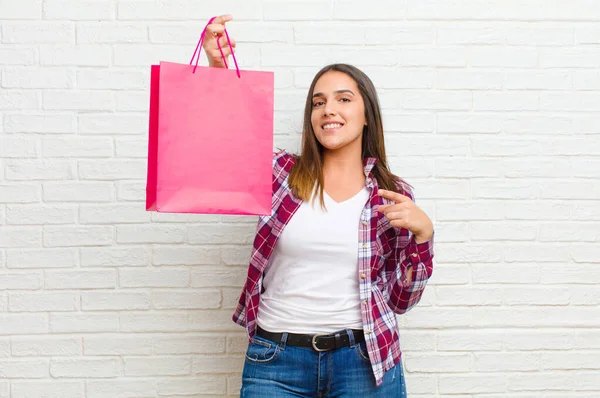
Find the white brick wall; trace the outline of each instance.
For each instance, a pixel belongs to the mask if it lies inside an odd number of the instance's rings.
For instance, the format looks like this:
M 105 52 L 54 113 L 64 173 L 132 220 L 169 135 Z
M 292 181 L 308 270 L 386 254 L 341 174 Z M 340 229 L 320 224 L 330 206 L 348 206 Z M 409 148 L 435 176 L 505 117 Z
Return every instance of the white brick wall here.
M 304 97 L 312 76 L 321 66 L 338 61 L 356 64 L 371 76 L 379 90 L 387 132 L 388 153 L 394 171 L 416 187 L 417 201 L 435 221 L 437 231 L 436 270 L 420 305 L 400 320 L 410 397 L 600 397 L 600 81 L 600 3 L 594 0 L 381 0 L 369 2 L 354 0 L 231 0 L 215 2 L 175 0 L 0 0 L 0 398 L 112 398 L 117 397 L 238 396 L 245 343 L 244 332 L 230 320 L 246 271 L 255 219 L 251 217 L 155 214 L 144 211 L 149 65 L 164 60 L 187 63 L 203 24 L 214 14 L 233 13 L 230 33 L 237 41 L 240 67 L 276 71 L 275 146 L 297 150 Z

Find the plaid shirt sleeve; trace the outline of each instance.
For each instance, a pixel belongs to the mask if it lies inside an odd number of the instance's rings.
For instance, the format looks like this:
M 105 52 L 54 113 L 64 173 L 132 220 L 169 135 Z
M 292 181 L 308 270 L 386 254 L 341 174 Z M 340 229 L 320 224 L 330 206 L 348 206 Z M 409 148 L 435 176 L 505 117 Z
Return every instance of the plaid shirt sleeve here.
M 402 314 L 408 311 L 419 302 L 429 279 L 432 275 L 434 251 L 433 252 L 434 234 L 427 242 L 416 243 L 415 236 L 406 230 L 398 229 L 392 245 L 393 249 L 391 254 L 388 258 L 385 269 L 387 274 L 385 279 L 388 283 L 388 305 L 396 314 Z M 406 189 L 404 193 L 414 201 L 414 196 L 410 190 Z M 409 279 L 408 272 L 412 267 L 412 274 Z

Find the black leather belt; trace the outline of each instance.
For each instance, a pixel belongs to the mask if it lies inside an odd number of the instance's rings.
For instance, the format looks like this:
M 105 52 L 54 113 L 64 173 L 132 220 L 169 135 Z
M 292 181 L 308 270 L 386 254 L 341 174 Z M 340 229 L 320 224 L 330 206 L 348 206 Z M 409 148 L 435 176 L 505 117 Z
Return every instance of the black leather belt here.
M 312 348 L 316 351 L 320 352 L 332 350 L 350 345 L 350 338 L 347 331 L 340 331 L 340 332 L 329 334 L 295 334 L 289 333 L 286 341 L 286 345 Z M 275 333 L 269 332 L 257 326 L 257 335 L 269 340 L 279 343 L 282 341 L 283 333 Z M 363 330 L 358 330 L 352 329 L 355 344 L 365 340 Z

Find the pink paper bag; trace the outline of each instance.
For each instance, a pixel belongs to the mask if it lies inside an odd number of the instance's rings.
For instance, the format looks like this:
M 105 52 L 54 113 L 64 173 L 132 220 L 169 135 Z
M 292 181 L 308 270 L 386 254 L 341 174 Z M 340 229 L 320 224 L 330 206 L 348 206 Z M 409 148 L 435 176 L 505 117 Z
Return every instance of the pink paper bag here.
M 146 209 L 160 212 L 214 214 L 267 215 L 271 213 L 274 94 L 274 72 L 239 70 L 233 53 L 236 69 L 205 67 L 189 64 L 162 62 L 151 67 L 151 79 L 149 121 L 148 167 L 146 197 Z M 196 48 L 199 58 L 206 27 Z

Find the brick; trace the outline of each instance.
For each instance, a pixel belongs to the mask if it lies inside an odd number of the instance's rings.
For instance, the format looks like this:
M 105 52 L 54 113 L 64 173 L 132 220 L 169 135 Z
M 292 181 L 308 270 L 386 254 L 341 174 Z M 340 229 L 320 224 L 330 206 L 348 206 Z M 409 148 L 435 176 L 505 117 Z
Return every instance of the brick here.
M 40 289 L 43 285 L 43 274 L 34 272 L 20 273 L 13 272 L 9 273 L 3 273 L 0 276 L 0 291 L 13 290 L 35 290 Z
M 570 294 L 570 303 L 574 305 L 600 305 L 600 288 L 595 286 L 583 286 L 579 285 L 579 286 L 569 288 Z
M 79 222 L 82 224 L 105 224 L 128 223 L 139 223 L 150 222 L 151 216 L 149 212 L 145 211 L 143 204 L 112 204 L 110 205 L 81 205 L 79 212 Z
M 456 244 L 437 244 L 436 258 L 439 254 L 439 262 L 443 260 L 449 262 L 457 263 L 472 262 L 496 263 L 502 260 L 504 256 L 504 252 L 501 247 L 494 246 L 487 243 L 481 243 L 477 244 L 473 243 L 462 244 L 458 248 Z
M 10 293 L 9 298 L 9 310 L 13 312 L 31 312 L 54 311 L 75 311 L 79 309 L 79 295 L 76 293 L 71 293 L 67 292 L 63 293 L 53 293 L 45 292 L 43 293 Z
M 144 247 L 122 246 L 124 247 L 81 248 L 81 265 L 85 267 L 119 267 L 134 266 L 138 267 L 150 264 L 150 254 L 148 248 Z
M 188 229 L 188 237 L 187 241 L 192 244 L 222 244 L 226 243 L 247 244 L 251 244 L 254 239 L 256 231 L 254 226 L 250 225 L 223 225 L 223 226 L 207 228 L 206 226 L 190 226 Z
M 82 354 L 81 345 L 81 339 L 77 337 L 49 336 L 43 336 L 43 338 L 35 337 L 23 337 L 13 338 L 11 344 L 11 352 L 13 356 L 21 357 L 30 356 L 36 357 L 45 356 L 76 356 Z
M 216 396 L 225 394 L 226 388 L 226 381 L 225 376 L 219 375 L 205 375 L 199 376 L 195 375 L 194 377 L 190 378 L 162 379 L 159 378 L 157 382 L 157 390 L 160 395 L 170 394 L 181 395 L 192 395 L 201 390 L 204 394 L 213 394 Z
M 50 110 L 64 110 L 87 111 L 109 111 L 114 110 L 116 104 L 113 92 L 108 91 L 92 90 L 49 90 L 43 92 L 43 108 Z
M 81 294 L 82 311 L 113 310 L 139 310 L 150 309 L 150 301 L 148 293 L 126 292 L 96 292 L 85 292 Z
M 505 304 L 512 305 L 569 305 L 571 296 L 569 290 L 565 288 L 559 288 L 537 287 L 524 290 L 520 288 L 508 288 L 504 288 Z
M 107 44 L 130 43 L 148 43 L 148 26 L 144 23 L 133 23 L 115 22 L 104 20 L 97 22 L 82 22 L 77 24 L 77 42 L 81 44 Z M 89 71 L 92 73 L 96 73 L 96 71 Z
M 542 265 L 541 270 L 541 284 L 592 284 L 592 278 L 600 273 L 600 269 L 589 264 L 581 263 L 583 264 L 552 264 Z M 594 257 L 593 246 L 591 251 L 590 249 L 589 257 Z M 582 262 L 586 261 L 585 258 L 578 260 Z M 597 255 L 592 261 L 597 260 Z M 580 258 L 577 255 L 576 260 Z
M 113 199 L 113 184 L 109 182 L 51 182 L 43 183 L 44 201 L 51 202 L 111 202 Z
M 428 92 L 416 92 L 406 91 L 403 96 L 403 108 L 413 110 L 466 110 L 471 108 L 472 101 L 472 97 L 471 93 L 457 91 L 455 92 L 448 91 Z
M 115 355 L 119 356 L 126 355 L 152 355 L 153 343 L 152 337 L 140 335 L 131 336 L 113 335 L 106 336 L 84 336 L 83 341 L 83 346 L 84 354 L 96 356 L 105 355 Z
M 7 160 L 5 163 L 5 176 L 6 180 L 20 181 L 43 180 L 68 180 L 74 178 L 75 174 L 72 162 L 61 160 Z
M 247 267 L 225 267 L 221 266 L 217 267 L 201 267 L 193 267 L 191 270 L 191 287 L 235 287 L 242 286 L 246 279 L 247 273 Z M 210 278 L 206 277 L 210 274 Z
M 522 374 L 511 374 L 507 376 L 509 389 L 512 391 L 533 391 L 564 390 L 562 389 L 570 390 L 574 387 L 574 382 L 573 375 L 565 372 L 561 374 L 554 372 L 550 373 L 544 372 L 539 372 L 535 374 L 527 374 L 526 376 Z
M 16 3 L 12 3 L 4 2 L 0 4 L 0 15 L 2 15 L 3 19 L 41 19 L 42 15 L 42 0 L 24 0 Z
M 152 307 L 159 310 L 172 309 L 202 309 L 219 308 L 221 304 L 221 296 L 220 291 L 216 290 L 195 289 L 193 290 L 179 290 L 157 291 L 152 292 Z
M 44 157 L 74 157 L 95 158 L 112 156 L 114 151 L 112 139 L 105 137 L 70 137 L 46 138 L 42 139 L 42 153 Z
M 0 230 L 0 247 L 5 248 L 26 248 L 41 247 L 42 245 L 40 230 L 36 228 L 28 227 L 5 227 Z
M 76 132 L 76 120 L 74 115 L 64 114 L 53 114 L 49 112 L 41 114 L 4 114 L 4 132 L 9 133 L 29 133 L 52 134 L 68 134 Z
M 239 332 L 239 326 L 232 321 L 232 311 L 228 310 L 198 310 L 188 311 L 189 317 L 189 324 L 190 330 L 206 332 L 221 332 L 226 331 Z
M 80 89 L 104 89 L 125 90 L 129 89 L 134 90 L 148 90 L 150 79 L 149 74 L 147 70 L 139 71 L 104 69 L 77 70 L 77 87 Z
M 447 178 L 465 178 L 488 177 L 500 177 L 502 174 L 502 162 L 496 159 L 474 158 L 460 158 L 443 158 L 435 160 L 436 177 Z
M 115 180 L 136 179 L 145 178 L 147 170 L 147 160 L 122 160 L 113 159 L 109 160 L 104 160 L 82 161 L 78 161 L 78 175 L 81 180 Z
M 476 306 L 481 305 L 490 306 L 501 305 L 503 301 L 503 291 L 499 289 L 481 288 L 462 286 L 436 286 L 435 290 L 436 296 L 436 305 L 443 306 Z
M 571 216 L 573 220 L 581 220 L 585 221 L 590 220 L 600 220 L 600 202 L 597 201 L 595 202 L 586 201 L 582 202 L 572 201 L 570 206 L 571 210 Z
M 0 50 L 0 62 L 4 65 L 32 65 L 36 63 L 36 49 L 32 48 L 25 48 L 21 46 L 15 46 L 7 45 L 3 44 Z
M 40 65 L 45 66 L 102 66 L 109 67 L 111 59 L 111 47 L 104 45 L 93 45 L 88 44 L 80 46 L 74 45 L 44 45 L 40 46 L 39 54 L 40 60 Z
M 3 89 L 0 93 L 0 110 L 39 110 L 41 102 L 40 94 L 38 92 L 31 90 L 27 90 Z
M 439 378 L 439 390 L 442 394 L 446 393 L 450 394 L 463 393 L 471 394 L 476 393 L 504 393 L 507 388 L 507 381 L 505 375 L 454 375 L 450 376 L 442 375 Z
M 4 184 L 0 183 L 0 203 L 12 203 L 19 204 L 37 202 L 40 200 L 41 194 L 40 188 L 38 184 L 28 184 L 24 183 L 14 184 Z
M 240 361 L 237 356 L 213 356 L 195 355 L 193 358 L 193 363 L 192 372 L 195 373 L 206 374 L 217 373 L 241 373 L 243 365 L 243 361 Z
M 570 181 L 566 181 L 562 183 L 562 189 L 557 191 L 554 185 L 554 190 L 552 189 L 551 184 L 546 183 L 542 183 L 540 197 L 543 199 L 563 199 L 586 200 L 596 200 L 600 199 L 600 183 L 598 183 L 594 180 L 574 180 Z
M 74 87 L 74 73 L 64 68 L 55 68 L 45 67 L 43 68 L 5 68 L 2 72 L 2 87 L 11 88 L 34 88 L 43 89 L 48 88 L 57 89 Z
M 116 12 L 114 4 L 100 0 L 87 0 L 74 3 L 64 0 L 45 0 L 43 4 L 43 19 L 88 20 L 113 19 Z
M 185 239 L 186 233 L 185 227 L 165 225 L 155 226 L 139 226 L 119 225 L 117 228 L 117 243 L 183 243 Z
M 187 266 L 194 265 L 209 265 L 218 264 L 221 253 L 220 248 L 209 247 L 179 246 L 158 246 L 153 248 L 152 253 L 152 261 L 154 265 L 183 265 Z
M 14 44 L 27 44 L 31 43 L 40 44 L 50 43 L 61 44 L 75 43 L 75 26 L 71 23 L 44 22 L 36 21 L 35 23 L 21 22 L 16 23 L 10 22 L 2 24 L 2 42 Z
M 185 287 L 189 285 L 190 276 L 189 275 L 189 270 L 184 268 L 181 269 L 171 268 L 166 269 L 162 268 L 137 268 L 133 269 L 121 268 L 119 270 L 119 287 L 126 287 Z
M 522 353 L 511 352 L 507 353 L 474 353 L 474 367 L 477 372 L 503 372 L 503 373 L 519 371 L 537 371 L 540 366 L 540 355 L 536 353 Z
M 539 67 L 546 69 L 549 68 L 595 68 L 598 64 L 600 57 L 600 49 L 592 47 L 588 48 L 585 47 L 577 48 L 566 46 L 562 48 L 539 48 Z
M 48 333 L 48 318 L 46 314 L 28 314 L 21 313 L 17 314 L 0 314 L 0 335 L 7 335 L 13 337 L 20 335 L 43 334 Z
M 496 90 L 504 88 L 504 73 L 483 71 L 471 72 L 466 72 L 458 70 L 440 69 L 436 73 L 436 81 L 435 79 L 436 88 L 450 90 L 454 89 L 489 90 Z
M 528 134 L 571 134 L 574 130 L 574 121 L 572 117 L 546 115 L 542 116 L 532 115 L 509 114 L 503 121 L 503 129 L 506 133 L 523 135 Z
M 159 313 L 149 314 L 130 312 L 120 312 L 120 332 L 184 332 L 190 330 L 187 312 L 173 313 Z
M 11 379 L 16 378 L 29 378 L 33 379 L 38 378 L 43 378 L 48 376 L 48 360 L 27 360 L 21 359 L 17 361 L 13 360 L 0 360 L 0 373 L 3 378 Z
M 406 361 L 406 371 L 410 372 L 429 373 L 451 373 L 470 372 L 473 368 L 471 356 L 470 354 L 451 354 L 447 353 L 433 354 L 426 354 L 412 353 L 410 357 Z
M 570 242 L 591 242 L 600 240 L 600 223 L 568 223 L 563 222 L 559 223 L 543 223 L 540 227 L 538 240 L 543 241 Z
M 78 262 L 78 254 L 76 250 L 70 249 L 55 249 L 46 248 L 42 249 L 33 249 L 7 250 L 6 257 L 7 268 L 61 268 L 74 267 Z
M 124 363 L 124 372 L 125 376 L 169 376 L 188 375 L 191 371 L 191 358 L 187 357 L 164 357 L 140 358 L 125 358 Z
M 148 151 L 148 138 L 129 137 L 119 137 L 115 138 L 115 151 L 116 157 L 131 158 L 142 158 L 147 159 Z
M 435 120 L 434 116 L 430 114 L 414 113 L 393 114 L 387 113 L 384 119 L 384 125 L 386 129 L 386 132 L 415 133 L 430 133 L 434 131 L 435 127 Z
M 504 334 L 500 332 L 486 331 L 474 331 L 465 332 L 445 331 L 437 335 L 437 347 L 438 351 L 499 351 L 503 349 Z
M 33 381 L 29 380 L 26 382 L 11 382 L 11 393 L 13 398 L 49 398 L 53 397 L 70 398 L 85 398 L 85 384 L 83 381 L 79 382 L 66 382 L 53 380 L 51 381 Z
M 533 68 L 537 67 L 538 59 L 538 52 L 528 47 L 516 47 L 490 46 L 480 47 L 474 46 L 469 49 L 471 66 L 477 68 L 484 68 L 488 67 L 495 68 Z
M 156 396 L 157 389 L 156 386 L 156 382 L 155 378 L 145 379 L 134 378 L 134 379 L 90 380 L 86 381 L 86 398 L 113 398 L 121 396 L 134 396 L 145 397 Z
M 83 378 L 87 377 L 100 378 L 109 378 L 119 376 L 119 359 L 53 359 L 50 364 L 50 373 L 52 377 L 59 378 Z
M 99 271 L 45 271 L 45 289 L 89 289 L 112 288 L 116 288 L 116 272 L 112 270 L 103 270 Z
M 9 225 L 33 225 L 56 224 L 68 224 L 75 223 L 77 217 L 76 206 L 56 205 L 52 206 L 33 204 L 19 205 L 15 204 L 6 206 L 6 223 Z
M 174 213 L 163 213 L 151 212 L 152 220 L 153 222 L 166 223 L 177 223 L 196 224 L 203 223 L 201 224 L 219 223 L 222 217 L 218 215 L 196 214 Z
M 473 265 L 472 270 L 472 274 L 473 282 L 477 284 L 537 284 L 540 280 L 540 270 L 538 264 L 521 263 L 523 264 L 504 264 L 494 265 L 490 264 L 480 265 Z
M 542 262 L 558 262 L 569 261 L 570 258 L 570 254 L 567 246 L 556 244 L 551 245 L 546 243 L 538 244 L 533 244 L 530 242 L 525 246 L 516 244 L 514 245 L 505 245 L 506 252 L 505 261 L 510 262 L 529 262 L 533 261 Z
M 148 93 L 146 90 L 142 91 L 125 90 L 127 91 L 119 91 L 115 92 L 117 104 L 116 110 L 119 112 L 148 112 L 149 102 Z
M 50 331 L 54 333 L 82 333 L 91 332 L 95 333 L 104 332 L 115 332 L 119 330 L 119 313 L 109 313 L 105 312 L 92 314 L 54 313 L 50 315 Z
M 529 180 L 492 180 L 483 179 L 473 182 L 472 186 L 473 198 L 480 199 L 536 199 L 539 195 L 539 186 L 535 181 Z
M 44 229 L 44 245 L 48 247 L 55 247 L 59 246 L 63 247 L 74 246 L 89 246 L 108 245 L 114 242 L 114 226 L 89 226 L 85 227 L 77 226 L 46 226 Z
M 149 3 L 143 0 L 121 0 L 118 5 L 118 19 L 125 20 L 198 20 L 207 21 L 212 16 L 221 14 L 225 10 L 230 9 L 235 9 L 235 20 L 260 20 L 262 16 L 262 2 L 256 0 L 252 0 L 242 3 L 237 2 L 234 0 L 224 0 L 217 4 L 206 3 L 204 7 L 198 7 L 196 3 L 189 3 L 186 1 L 179 0 L 164 2 Z
M 470 283 L 470 269 L 467 265 L 461 264 L 446 264 L 446 266 L 441 268 L 436 268 L 434 273 L 428 282 L 433 285 L 464 285 Z
M 216 337 L 205 335 L 193 335 L 191 336 L 187 335 L 183 337 L 175 335 L 171 336 L 161 337 L 154 337 L 154 348 L 155 354 L 162 355 L 168 355 L 203 354 L 217 354 L 225 352 L 225 337 L 222 336 Z
M 524 71 L 514 72 L 510 71 L 506 73 L 506 88 L 510 90 L 512 89 L 517 90 L 569 90 L 572 86 L 572 77 L 570 73 L 563 71 L 537 71 Z
M 452 133 L 453 134 L 468 134 L 472 133 L 483 134 L 494 134 L 502 131 L 502 119 L 496 115 L 492 114 L 479 113 L 475 114 L 471 113 L 459 113 L 449 112 L 447 113 L 441 113 L 436 115 L 436 132 L 444 134 Z
M 312 1 L 304 2 L 294 1 L 283 3 L 268 1 L 264 3 L 264 19 L 267 21 L 302 21 L 325 20 L 330 20 L 333 15 L 333 5 L 325 1 L 320 1 L 310 0 Z
M 4 136 L 0 137 L 0 156 L 5 159 L 16 158 L 30 158 L 37 157 L 38 155 L 37 145 L 35 137 L 27 137 L 20 135 L 16 135 L 14 136 Z
M 326 48 L 303 46 L 296 46 L 293 48 L 287 46 L 276 44 L 271 44 L 262 46 L 260 51 L 261 57 L 261 66 L 266 67 L 286 67 L 284 66 L 295 67 L 298 65 L 320 67 L 322 66 L 326 59 L 330 58 L 330 50 Z
M 148 125 L 147 115 L 137 114 L 129 114 L 118 113 L 114 114 L 85 114 L 79 115 L 78 121 L 79 127 L 79 132 L 83 134 L 106 134 L 118 131 L 122 134 L 139 134 L 143 132 L 147 132 L 147 123 Z M 93 93 L 98 91 L 88 91 L 88 93 Z
M 446 201 L 437 203 L 435 217 L 437 221 L 472 221 L 479 220 L 484 221 L 503 220 L 505 216 L 503 202 L 501 201 L 485 200 L 487 201 L 462 201 L 458 202 L 450 201 Z
M 492 241 L 511 241 L 509 240 L 522 241 L 535 240 L 538 235 L 538 226 L 532 223 L 527 224 L 522 222 L 517 223 L 497 222 L 492 222 L 487 221 L 483 222 L 470 222 L 470 236 L 473 241 L 483 240 Z
M 436 223 L 435 229 L 436 237 L 436 242 L 444 243 L 453 242 L 465 242 L 469 240 L 469 227 L 467 223 Z

